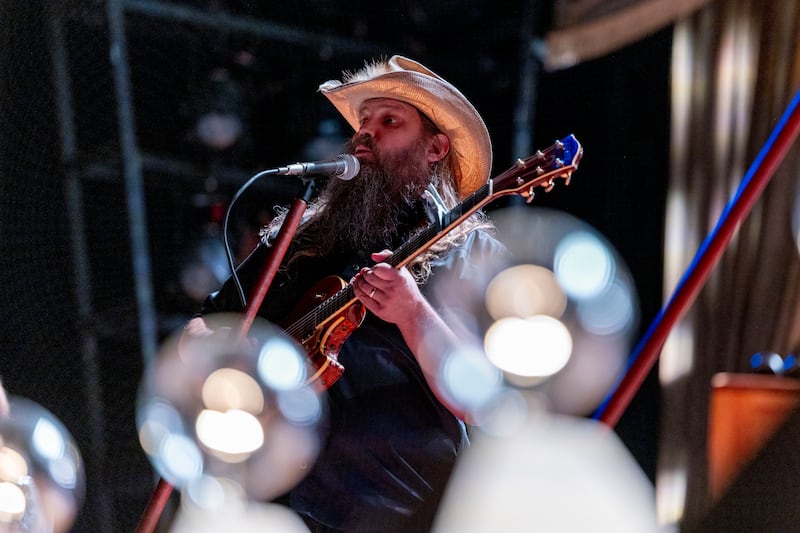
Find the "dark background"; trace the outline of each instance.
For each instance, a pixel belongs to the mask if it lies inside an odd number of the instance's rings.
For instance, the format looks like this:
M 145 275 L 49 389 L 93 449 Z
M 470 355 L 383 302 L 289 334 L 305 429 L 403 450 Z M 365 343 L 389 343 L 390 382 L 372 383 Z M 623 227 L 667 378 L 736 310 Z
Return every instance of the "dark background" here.
M 120 126 L 112 67 L 107 8 L 102 1 L 20 2 L 0 1 L 0 218 L 3 318 L 0 330 L 0 376 L 11 394 L 27 397 L 49 409 L 66 425 L 81 448 L 86 464 L 89 491 L 75 531 L 132 531 L 151 494 L 155 478 L 135 436 L 135 393 L 143 367 L 120 147 Z M 324 119 L 338 120 L 331 105 L 315 91 L 321 81 L 340 77 L 341 70 L 359 68 L 367 58 L 400 53 L 415 58 L 459 87 L 483 114 L 495 143 L 494 175 L 510 167 L 517 154 L 513 153 L 515 111 L 519 105 L 523 61 L 529 38 L 541 36 L 551 27 L 550 2 L 408 1 L 391 3 L 296 1 L 290 3 L 229 1 L 187 1 L 170 4 L 209 14 L 216 22 L 232 15 L 281 25 L 273 38 L 158 16 L 136 7 L 159 4 L 131 1 L 125 19 L 137 146 L 142 153 L 147 231 L 160 338 L 191 314 L 197 305 L 180 290 L 179 276 L 190 244 L 204 237 L 211 221 L 248 176 L 261 169 L 306 159 L 304 148 Z M 593 225 L 617 248 L 633 275 L 640 300 L 641 335 L 661 307 L 663 217 L 669 154 L 669 73 L 671 27 L 611 55 L 558 72 L 545 72 L 533 61 L 534 88 L 528 95 L 533 150 L 574 132 L 586 153 L 571 185 L 538 195 L 533 205 L 559 208 Z M 189 132 L 209 71 L 222 65 L 242 87 L 248 119 L 246 139 L 221 153 L 201 148 Z M 658 385 L 652 374 L 615 428 L 649 477 L 654 478 L 658 441 Z M 59 97 L 55 85 L 51 25 L 53 4 L 60 7 L 75 132 L 75 149 L 65 160 L 59 130 Z M 256 227 L 262 215 L 255 207 L 293 198 L 292 184 L 261 185 L 242 205 L 234 225 L 237 230 Z M 86 263 L 76 263 L 71 232 L 77 217 L 82 217 L 87 253 Z M 78 213 L 69 210 L 67 183 L 78 183 L 84 208 Z M 82 316 L 77 293 L 88 294 L 93 313 Z M 91 284 L 77 287 L 75 271 L 81 268 Z M 87 358 L 86 339 L 97 346 Z

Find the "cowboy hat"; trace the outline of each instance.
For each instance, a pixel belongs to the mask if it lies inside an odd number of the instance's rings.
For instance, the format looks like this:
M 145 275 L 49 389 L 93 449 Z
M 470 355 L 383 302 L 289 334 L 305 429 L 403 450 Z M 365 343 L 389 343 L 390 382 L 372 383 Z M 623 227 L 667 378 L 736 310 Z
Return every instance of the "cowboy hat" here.
M 342 81 L 330 80 L 320 85 L 319 89 L 337 109 L 354 130 L 359 130 L 359 108 L 364 101 L 374 98 L 389 98 L 407 103 L 415 107 L 432 121 L 439 130 L 449 138 L 458 173 L 458 194 L 463 198 L 474 192 L 488 180 L 492 162 L 492 146 L 487 127 L 475 108 L 458 89 L 419 63 L 396 54 L 389 59 L 365 64 L 364 68 L 353 73 L 345 72 Z

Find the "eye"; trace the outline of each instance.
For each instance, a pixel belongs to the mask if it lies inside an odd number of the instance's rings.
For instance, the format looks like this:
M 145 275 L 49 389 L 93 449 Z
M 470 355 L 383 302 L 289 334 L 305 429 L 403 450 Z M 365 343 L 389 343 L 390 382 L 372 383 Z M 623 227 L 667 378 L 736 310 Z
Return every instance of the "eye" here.
M 397 124 L 399 122 L 395 117 L 391 116 L 387 116 L 384 120 L 384 123 L 391 125 Z

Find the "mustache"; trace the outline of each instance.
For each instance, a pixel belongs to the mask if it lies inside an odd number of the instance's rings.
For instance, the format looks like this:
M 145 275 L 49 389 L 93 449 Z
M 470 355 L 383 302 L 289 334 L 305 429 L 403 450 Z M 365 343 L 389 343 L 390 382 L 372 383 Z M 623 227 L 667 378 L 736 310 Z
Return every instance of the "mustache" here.
M 346 144 L 345 149 L 347 153 L 353 154 L 356 147 L 360 145 L 364 146 L 372 151 L 377 154 L 377 147 L 374 139 L 371 135 L 367 134 L 355 134 Z

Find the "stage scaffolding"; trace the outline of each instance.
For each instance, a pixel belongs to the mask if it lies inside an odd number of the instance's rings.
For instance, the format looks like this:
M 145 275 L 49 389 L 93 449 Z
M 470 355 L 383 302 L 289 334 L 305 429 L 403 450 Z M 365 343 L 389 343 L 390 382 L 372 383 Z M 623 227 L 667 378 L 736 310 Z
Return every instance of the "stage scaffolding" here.
M 131 40 L 140 45 L 151 36 L 136 33 L 145 19 L 168 35 L 176 28 L 202 31 L 205 35 L 236 36 L 314 52 L 318 56 L 362 59 L 399 52 L 386 45 L 316 32 L 253 17 L 179 3 L 150 0 L 76 0 L 64 2 L 48 2 L 48 31 L 65 195 L 70 225 L 69 235 L 80 332 L 83 390 L 87 409 L 89 449 L 84 450 L 89 489 L 84 510 L 92 515 L 84 520 L 91 529 L 101 531 L 130 530 L 144 508 L 150 490 L 142 491 L 141 479 L 111 471 L 115 463 L 109 456 L 126 452 L 112 450 L 117 424 L 109 421 L 109 400 L 133 403 L 133 397 L 117 397 L 104 377 L 109 359 L 105 342 L 113 338 L 112 347 L 123 346 L 140 355 L 140 362 L 115 373 L 142 368 L 157 355 L 162 336 L 154 277 L 152 213 L 148 212 L 148 198 L 164 186 L 194 191 L 203 189 L 209 168 L 190 159 L 144 146 L 138 122 L 142 99 L 141 80 L 132 74 Z M 88 213 L 93 209 L 86 188 L 99 187 L 119 193 L 124 229 L 129 259 L 133 287 L 131 304 L 104 301 L 105 281 L 98 283 L 98 267 L 92 252 L 104 244 L 92 241 L 97 222 Z M 537 64 L 533 57 L 533 36 L 528 28 L 519 56 L 522 67 L 518 80 L 520 99 L 515 108 L 513 148 L 520 156 L 530 151 Z M 214 180 L 233 188 L 245 182 L 251 170 L 227 163 L 214 166 Z M 102 52 L 87 73 L 82 46 L 86 32 L 100 36 Z M 277 181 L 268 192 L 276 196 L 287 196 L 293 189 Z M 96 134 L 86 134 L 87 111 L 101 123 Z M 529 2 L 521 22 L 529 25 L 535 2 Z M 134 425 L 134 405 L 128 405 L 127 418 L 119 424 Z M 87 91 L 87 77 L 99 80 L 96 87 Z M 121 482 L 126 486 L 115 491 L 105 489 Z M 137 61 L 142 61 L 142 52 L 136 49 Z M 131 381 L 139 376 L 117 376 Z M 138 440 L 127 446 L 138 448 Z M 154 53 L 153 62 L 163 59 Z

